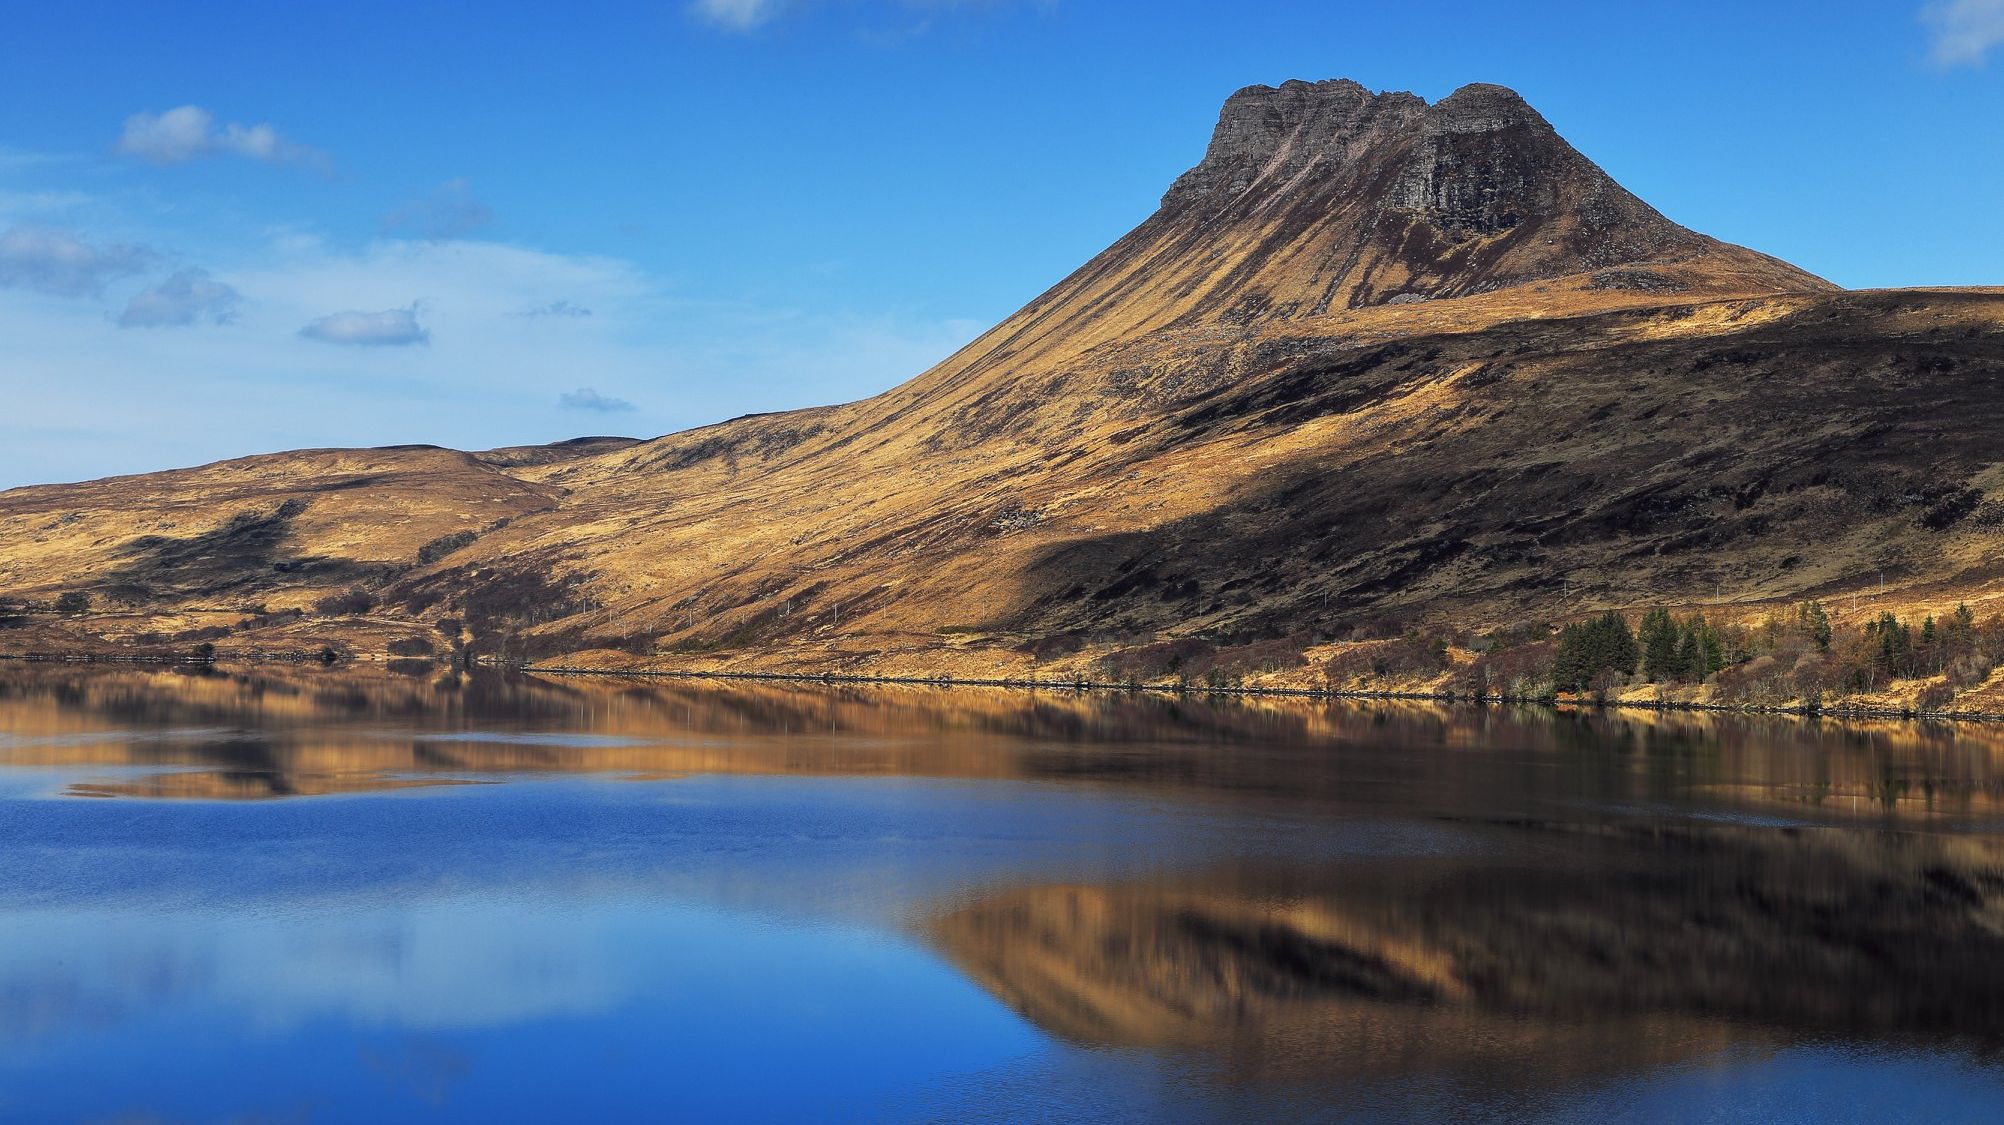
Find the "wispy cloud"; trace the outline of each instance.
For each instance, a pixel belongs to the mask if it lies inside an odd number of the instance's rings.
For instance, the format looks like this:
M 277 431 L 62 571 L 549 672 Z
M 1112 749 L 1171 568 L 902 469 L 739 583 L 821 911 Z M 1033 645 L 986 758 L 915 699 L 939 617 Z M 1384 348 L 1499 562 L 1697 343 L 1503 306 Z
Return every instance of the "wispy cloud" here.
M 690 12 L 699 19 L 727 31 L 746 32 L 768 23 L 778 16 L 786 5 L 784 0 L 693 0 L 689 7 Z
M 73 157 L 13 148 L 0 143 L 0 171 L 6 171 L 39 167 L 69 162 Z
M 953 10 L 988 10 L 1019 6 L 1050 9 L 1057 0 L 875 0 L 870 3 L 854 4 L 865 20 L 888 15 L 898 24 L 891 30 L 878 29 L 870 33 L 869 38 L 886 43 L 902 42 L 931 29 L 935 17 Z M 818 0 L 689 0 L 687 9 L 693 17 L 718 29 L 738 33 L 752 32 L 789 14 L 815 5 Z
M 382 218 L 380 226 L 383 234 L 408 236 L 434 241 L 444 241 L 463 237 L 489 224 L 493 217 L 491 208 L 472 195 L 470 182 L 463 178 L 448 181 L 426 196 L 409 202 Z
M 243 454 L 249 449 L 431 443 L 471 449 L 545 441 L 596 428 L 581 422 L 619 420 L 621 430 L 658 433 L 744 413 L 829 403 L 872 393 L 923 370 L 965 343 L 979 326 L 846 309 L 807 311 L 689 294 L 677 283 L 622 259 L 545 251 L 488 240 L 380 240 L 354 248 L 275 227 L 256 248 L 197 247 L 198 259 L 243 296 L 229 330 L 120 328 L 127 290 L 111 305 L 0 290 L 0 365 L 9 398 L 0 415 L 0 486 L 156 469 Z M 336 310 L 400 310 L 418 294 L 425 303 L 391 319 L 402 337 L 428 332 L 427 344 L 338 347 L 300 329 Z M 581 385 L 634 404 L 631 413 L 560 407 L 558 393 Z M 522 317 L 562 299 L 591 317 Z
M 218 124 L 209 109 L 186 104 L 160 113 L 141 111 L 127 118 L 115 146 L 116 152 L 159 164 L 179 164 L 214 155 L 235 155 L 267 163 L 301 163 L 325 168 L 326 156 L 315 149 L 286 140 L 269 124 L 246 125 L 234 122 Z
M 133 296 L 117 320 L 121 327 L 153 327 L 186 326 L 205 318 L 216 324 L 227 324 L 234 320 L 240 295 L 231 286 L 211 279 L 207 272 L 199 269 L 184 269 L 173 274 L 158 284 Z
M 576 390 L 560 394 L 559 403 L 564 408 L 608 413 L 629 412 L 637 409 L 633 403 L 619 398 L 603 395 L 592 387 L 581 387 Z
M 345 311 L 318 318 L 299 330 L 299 336 L 330 343 L 355 346 L 403 346 L 429 343 L 430 333 L 416 320 L 417 306 L 372 312 Z
M 20 191 L 0 187 L 0 218 L 33 214 L 44 215 L 77 210 L 92 202 L 94 197 L 82 191 L 59 189 L 27 190 Z
M 589 317 L 593 315 L 592 309 L 578 305 L 568 300 L 558 300 L 545 304 L 528 307 L 513 314 L 520 317 L 535 318 L 539 317 L 578 318 Z
M 157 257 L 145 247 L 125 244 L 92 245 L 72 232 L 52 227 L 24 224 L 13 226 L 0 236 L 0 288 L 21 288 L 64 297 L 89 297 L 101 295 L 106 282 L 141 271 Z
M 1932 0 L 1922 10 L 1922 20 L 1929 30 L 1933 55 L 1936 62 L 1944 66 L 1980 66 L 1985 62 L 1990 52 L 2004 42 L 2004 0 Z

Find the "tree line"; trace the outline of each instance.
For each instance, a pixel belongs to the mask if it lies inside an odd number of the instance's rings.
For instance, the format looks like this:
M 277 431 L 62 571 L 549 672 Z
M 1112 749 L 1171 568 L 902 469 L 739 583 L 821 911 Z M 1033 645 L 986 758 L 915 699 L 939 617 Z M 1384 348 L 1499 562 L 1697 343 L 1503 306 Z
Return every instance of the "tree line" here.
M 1821 603 L 1811 600 L 1771 612 L 1757 622 L 1715 625 L 1700 613 L 1680 617 L 1661 607 L 1647 611 L 1633 630 L 1622 613 L 1610 611 L 1560 629 L 1552 655 L 1551 686 L 1554 691 L 1608 693 L 1637 682 L 1664 684 L 1713 682 L 1724 701 L 1772 704 L 1794 699 L 1813 702 L 1828 695 L 1878 692 L 1896 681 L 1946 677 L 1923 703 L 1942 704 L 1956 691 L 1985 681 L 2004 653 L 2004 620 L 1996 617 L 1981 625 L 1966 603 L 1940 619 L 1929 613 L 1916 623 L 1889 612 L 1839 630 Z

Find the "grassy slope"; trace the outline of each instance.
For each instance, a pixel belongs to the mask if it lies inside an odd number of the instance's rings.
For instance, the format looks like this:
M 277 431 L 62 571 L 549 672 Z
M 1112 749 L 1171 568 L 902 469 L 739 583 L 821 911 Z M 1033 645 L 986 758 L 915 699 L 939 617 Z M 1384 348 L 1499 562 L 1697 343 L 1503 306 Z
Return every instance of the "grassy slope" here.
M 1389 95 L 1368 103 L 1398 128 L 1342 123 L 1359 91 L 1331 88 L 1331 113 L 1251 143 L 1251 164 L 1212 168 L 1215 152 L 1135 231 L 933 371 L 861 403 L 745 418 L 656 440 L 466 454 L 430 449 L 287 453 L 173 473 L 0 493 L 0 593 L 42 602 L 77 589 L 128 612 L 0 633 L 0 648 L 75 647 L 187 632 L 203 610 L 301 606 L 354 584 L 386 596 L 375 617 L 255 625 L 215 640 L 224 651 L 341 641 L 368 651 L 447 616 L 470 619 L 476 652 L 571 655 L 582 663 L 959 675 L 1072 675 L 1112 650 L 1181 637 L 1326 641 L 1434 619 L 1475 627 L 1654 603 L 1748 607 L 1815 594 L 1848 613 L 1847 595 L 1886 581 L 1891 601 L 1937 609 L 1995 599 L 2004 488 L 1992 451 L 2003 447 L 2004 290 L 1844 293 L 1782 262 L 1678 228 L 1615 186 L 1508 93 L 1485 87 L 1430 108 Z M 1486 187 L 1533 184 L 1522 223 L 1471 227 L 1388 203 L 1414 168 Z M 1491 130 L 1435 135 L 1406 127 L 1429 114 Z M 423 544 L 466 532 L 478 538 L 439 559 L 420 559 Z

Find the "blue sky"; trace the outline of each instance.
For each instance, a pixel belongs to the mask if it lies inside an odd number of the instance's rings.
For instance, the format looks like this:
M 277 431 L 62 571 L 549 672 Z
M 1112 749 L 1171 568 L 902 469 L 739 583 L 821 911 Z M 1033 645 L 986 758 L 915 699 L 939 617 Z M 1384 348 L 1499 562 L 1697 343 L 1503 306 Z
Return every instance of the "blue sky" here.
M 0 362 L 10 406 L 0 414 L 0 487 L 153 469 L 288 447 L 428 442 L 475 448 L 609 432 L 649 436 L 742 413 L 853 399 L 909 378 L 1027 300 L 1146 216 L 1173 177 L 1199 158 L 1222 98 L 1248 83 L 1343 76 L 1436 99 L 1470 80 L 1513 85 L 1582 150 L 1678 222 L 1785 257 L 1848 286 L 2004 283 L 2004 0 L 1826 3 L 1093 3 L 1086 0 L 715 0 L 504 6 L 349 2 L 338 5 L 75 3 L 14 7 L 0 49 Z

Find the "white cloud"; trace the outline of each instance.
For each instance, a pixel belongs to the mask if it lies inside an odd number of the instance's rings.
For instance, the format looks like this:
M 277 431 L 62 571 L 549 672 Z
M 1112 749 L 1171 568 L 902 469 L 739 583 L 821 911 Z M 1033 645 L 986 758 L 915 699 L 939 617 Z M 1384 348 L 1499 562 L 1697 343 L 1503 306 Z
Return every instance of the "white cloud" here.
M 2004 43 L 2004 0 L 1932 0 L 1922 10 L 1922 20 L 1929 29 L 1935 61 L 1944 66 L 1978 66 L 1983 64 L 1991 50 Z
M 325 165 L 324 155 L 309 147 L 284 140 L 270 124 L 245 125 L 233 122 L 218 126 L 211 111 L 195 105 L 183 105 L 158 114 L 143 110 L 128 117 L 115 147 L 116 152 L 159 164 L 178 164 L 208 156 L 229 154 L 269 163 L 299 163 Z
M 272 162 L 287 158 L 290 150 L 288 144 L 281 140 L 273 127 L 263 123 L 252 126 L 230 123 L 225 126 L 217 140 L 217 146 L 223 150 L 266 162 Z
M 147 327 L 184 326 L 206 317 L 216 324 L 230 323 L 235 317 L 239 294 L 231 286 L 211 279 L 205 270 L 185 269 L 173 274 L 158 284 L 133 296 L 117 321 L 121 327 Z
M 160 114 L 141 112 L 129 116 L 116 146 L 117 151 L 159 163 L 179 163 L 209 153 L 213 142 L 213 117 L 208 111 L 189 104 Z
M 433 241 L 444 241 L 463 237 L 487 225 L 492 219 L 492 209 L 471 195 L 470 181 L 461 178 L 448 181 L 425 197 L 412 200 L 384 217 L 381 222 L 382 233 L 411 236 Z
M 346 311 L 320 317 L 299 330 L 299 336 L 331 343 L 360 346 L 401 346 L 429 343 L 430 332 L 419 324 L 416 318 L 417 309 L 414 305 L 375 312 Z
M 607 412 L 633 412 L 636 408 L 633 403 L 622 399 L 603 395 L 591 387 L 581 387 L 574 391 L 564 393 L 559 396 L 559 404 L 567 409 Z
M 23 288 L 62 297 L 88 297 L 100 295 L 107 281 L 139 272 L 155 258 L 152 252 L 143 247 L 121 244 L 93 246 L 71 232 L 56 228 L 24 224 L 15 226 L 0 235 L 0 288 Z
M 694 0 L 689 9 L 697 18 L 726 30 L 743 32 L 751 30 L 769 22 L 779 14 L 783 6 L 783 0 Z

